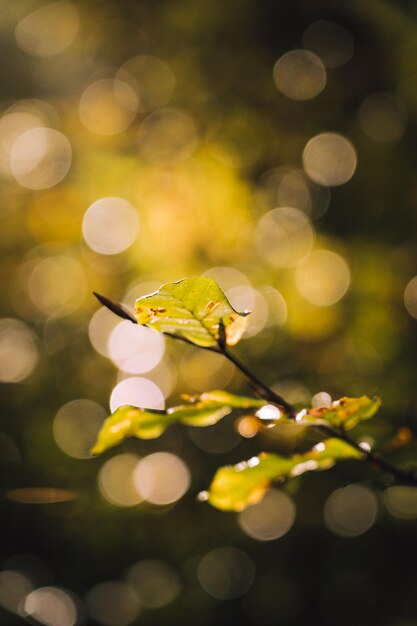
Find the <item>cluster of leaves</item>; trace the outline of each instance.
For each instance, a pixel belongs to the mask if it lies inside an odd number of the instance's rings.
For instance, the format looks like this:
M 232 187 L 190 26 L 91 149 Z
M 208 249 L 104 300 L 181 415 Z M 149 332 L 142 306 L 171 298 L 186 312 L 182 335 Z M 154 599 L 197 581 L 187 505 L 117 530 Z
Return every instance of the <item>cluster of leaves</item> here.
M 266 490 L 273 481 L 282 481 L 309 471 L 329 469 L 338 461 L 346 459 L 360 459 L 367 453 L 345 436 L 345 431 L 354 427 L 359 421 L 371 418 L 378 411 L 380 399 L 363 396 L 358 398 L 342 398 L 327 407 L 303 409 L 296 413 L 284 411 L 281 404 L 273 422 L 277 424 L 291 423 L 315 428 L 321 435 L 322 441 L 309 451 L 287 457 L 266 452 L 234 466 L 223 467 L 218 470 L 207 492 L 203 492 L 202 498 L 219 509 L 238 511 L 261 500 Z M 133 321 L 205 349 L 214 350 L 227 356 L 226 347 L 238 343 L 246 328 L 249 314 L 235 311 L 215 281 L 206 277 L 192 277 L 170 284 L 164 285 L 155 293 L 139 298 L 136 302 L 136 317 Z M 99 454 L 132 436 L 144 439 L 158 438 L 171 424 L 180 423 L 196 427 L 212 426 L 234 410 L 250 411 L 256 417 L 263 407 L 274 402 L 269 398 L 258 399 L 232 394 L 223 390 L 214 390 L 194 396 L 183 396 L 184 404 L 164 410 L 153 410 L 130 406 L 122 406 L 106 419 L 99 434 L 92 453 Z M 112 309 L 126 318 L 127 312 L 113 304 Z

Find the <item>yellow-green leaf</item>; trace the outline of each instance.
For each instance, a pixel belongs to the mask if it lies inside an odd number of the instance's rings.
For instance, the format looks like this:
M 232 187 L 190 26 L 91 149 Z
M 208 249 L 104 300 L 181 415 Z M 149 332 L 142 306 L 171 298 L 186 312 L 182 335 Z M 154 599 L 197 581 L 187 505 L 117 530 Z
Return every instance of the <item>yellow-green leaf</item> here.
M 343 428 L 347 430 L 352 428 L 360 421 L 369 419 L 375 415 L 381 404 L 380 398 L 370 398 L 366 396 L 355 398 L 343 397 L 338 400 L 333 402 L 330 406 L 316 409 L 311 408 L 301 412 L 297 416 L 296 421 L 302 424 L 307 424 L 329 425 Z
M 233 408 L 240 408 L 244 409 L 253 408 L 260 408 L 266 405 L 266 401 L 230 393 L 224 390 L 212 390 L 214 391 L 204 392 L 197 395 L 191 396 L 184 394 L 182 397 L 192 402 L 199 401 L 205 403 L 209 403 L 214 402 L 229 406 Z
M 169 425 L 178 422 L 191 426 L 202 427 L 213 425 L 228 414 L 235 408 L 245 409 L 265 405 L 264 401 L 229 393 L 222 390 L 215 390 L 195 396 L 183 396 L 191 403 L 170 408 L 166 410 L 158 410 L 144 409 L 131 406 L 124 406 L 119 408 L 109 417 L 105 421 L 99 433 L 97 442 L 92 450 L 94 454 L 99 454 L 120 443 L 128 437 L 135 437 L 143 439 L 150 439 L 159 437 Z
M 206 347 L 216 346 L 220 336 L 220 329 L 223 325 L 227 345 L 234 345 L 239 341 L 247 326 L 248 320 L 247 313 L 239 313 L 235 311 L 220 288 L 214 280 L 208 277 L 190 277 L 174 283 L 164 285 L 156 292 L 138 299 L 135 304 L 137 322 L 159 331 L 181 337 L 199 346 Z
M 136 437 L 142 439 L 151 439 L 159 437 L 172 423 L 181 422 L 188 425 L 201 427 L 215 424 L 231 411 L 230 407 L 215 403 L 205 405 L 201 403 L 196 404 L 173 407 L 165 411 L 159 410 L 144 409 L 131 406 L 123 406 L 119 408 L 109 417 L 105 420 L 98 435 L 97 441 L 92 450 L 93 454 L 99 454 L 121 442 L 128 437 Z
M 318 444 L 309 452 L 288 457 L 269 453 L 263 453 L 258 456 L 234 466 L 226 466 L 219 469 L 215 475 L 208 492 L 208 502 L 218 509 L 232 511 L 239 511 L 260 501 L 272 481 L 294 477 L 308 471 L 329 469 L 336 461 L 346 459 L 361 459 L 362 453 L 342 440 L 334 438 Z

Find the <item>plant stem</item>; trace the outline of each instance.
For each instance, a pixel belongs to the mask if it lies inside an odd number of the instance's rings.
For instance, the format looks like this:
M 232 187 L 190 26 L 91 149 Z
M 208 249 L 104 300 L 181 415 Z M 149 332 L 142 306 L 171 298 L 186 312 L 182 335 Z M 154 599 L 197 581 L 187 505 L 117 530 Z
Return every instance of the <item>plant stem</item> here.
M 220 352 L 231 362 L 246 376 L 255 392 L 262 398 L 276 405 L 286 414 L 291 417 L 294 417 L 296 412 L 293 406 L 264 383 L 247 368 L 235 355 L 228 351 L 224 345 L 220 345 Z
M 379 452 L 368 451 L 364 449 L 356 442 L 352 440 L 344 434 L 342 436 L 335 433 L 335 435 L 356 449 L 362 452 L 364 456 L 363 460 L 372 466 L 382 471 L 390 473 L 394 477 L 396 481 L 407 484 L 417 486 L 417 474 L 415 471 L 409 470 L 395 466 L 382 458 Z

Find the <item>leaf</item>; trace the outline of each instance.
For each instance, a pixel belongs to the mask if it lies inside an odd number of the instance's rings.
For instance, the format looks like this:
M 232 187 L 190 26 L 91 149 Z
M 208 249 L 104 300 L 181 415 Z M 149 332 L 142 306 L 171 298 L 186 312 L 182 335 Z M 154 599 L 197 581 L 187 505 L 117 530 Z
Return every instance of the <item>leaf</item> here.
M 380 398 L 370 398 L 366 396 L 356 398 L 352 398 L 344 397 L 334 402 L 328 407 L 323 407 L 316 409 L 311 408 L 300 412 L 296 417 L 296 422 L 302 424 L 331 425 L 348 430 L 352 428 L 360 421 L 369 419 L 375 415 L 381 404 Z
M 174 283 L 164 285 L 156 292 L 138 299 L 135 304 L 137 322 L 161 332 L 181 337 L 199 346 L 206 347 L 216 346 L 220 337 L 221 327 L 224 328 L 226 345 L 235 345 L 241 338 L 247 326 L 248 320 L 248 313 L 239 313 L 235 311 L 215 281 L 208 277 L 189 277 Z
M 109 417 L 105 421 L 99 433 L 97 441 L 92 450 L 93 454 L 99 454 L 120 443 L 125 439 L 132 436 L 143 439 L 151 439 L 159 437 L 169 425 L 179 422 L 190 426 L 201 427 L 213 425 L 231 412 L 233 408 L 246 408 L 262 406 L 264 401 L 233 394 L 220 390 L 216 390 L 192 397 L 185 396 L 191 403 L 170 408 L 166 410 L 160 410 L 144 409 L 131 406 L 124 406 L 119 408 Z
M 159 437 L 171 424 L 178 422 L 195 426 L 209 426 L 216 423 L 231 411 L 231 407 L 217 405 L 205 406 L 195 405 L 174 407 L 166 411 L 137 408 L 132 406 L 123 406 L 119 408 L 109 417 L 105 421 L 98 435 L 97 441 L 92 450 L 92 454 L 100 454 L 109 448 L 119 444 L 128 437 L 136 437 L 142 439 L 151 439 Z
M 253 408 L 260 408 L 266 405 L 265 400 L 259 400 L 254 398 L 242 396 L 235 394 L 233 394 L 223 390 L 212 390 L 214 391 L 204 392 L 194 396 L 190 396 L 185 394 L 181 397 L 190 401 L 198 401 L 206 403 L 209 402 L 215 402 L 227 405 L 234 408 L 240 408 L 244 409 Z
M 215 475 L 208 492 L 208 502 L 216 508 L 227 511 L 239 511 L 262 500 L 266 490 L 270 485 L 272 481 L 294 477 L 309 471 L 330 469 L 339 460 L 352 458 L 361 459 L 362 453 L 342 440 L 333 438 L 318 444 L 309 452 L 288 457 L 269 453 L 262 453 L 258 456 L 234 466 L 226 466 L 219 469 Z

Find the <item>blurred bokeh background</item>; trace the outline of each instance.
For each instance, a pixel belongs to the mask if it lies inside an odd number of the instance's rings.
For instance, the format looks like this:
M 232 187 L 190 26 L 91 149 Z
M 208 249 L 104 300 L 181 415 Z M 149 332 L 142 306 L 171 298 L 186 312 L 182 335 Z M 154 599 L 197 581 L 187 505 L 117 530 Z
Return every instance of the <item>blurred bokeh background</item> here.
M 133 307 L 135 298 L 155 290 L 160 284 L 200 273 L 217 279 L 236 309 L 253 309 L 249 330 L 235 352 L 289 401 L 321 406 L 343 395 L 380 394 L 384 403 L 380 418 L 355 433 L 366 445 L 384 448 L 393 462 L 416 464 L 417 288 L 417 3 L 413 0 L 287 1 L 82 1 L 0 0 L 0 88 L 1 286 L 0 355 L 1 406 L 0 445 L 1 484 L 0 623 L 57 626 L 100 624 L 105 626 L 202 624 L 412 626 L 417 621 L 417 580 L 412 554 L 417 546 L 417 489 L 396 486 L 359 464 L 348 463 L 323 474 L 305 476 L 268 493 L 263 503 L 238 514 L 225 514 L 195 500 L 219 465 L 237 462 L 263 450 L 292 451 L 313 442 L 309 434 L 289 427 L 261 429 L 251 416 L 236 415 L 207 430 L 174 426 L 154 442 L 132 440 L 94 460 L 88 452 L 108 411 L 124 403 L 159 408 L 177 403 L 181 393 L 220 388 L 249 393 L 242 377 L 222 357 L 171 341 L 115 317 L 93 300 L 92 289 Z

